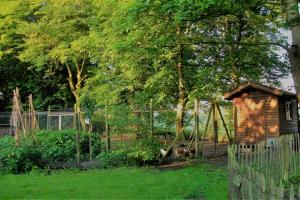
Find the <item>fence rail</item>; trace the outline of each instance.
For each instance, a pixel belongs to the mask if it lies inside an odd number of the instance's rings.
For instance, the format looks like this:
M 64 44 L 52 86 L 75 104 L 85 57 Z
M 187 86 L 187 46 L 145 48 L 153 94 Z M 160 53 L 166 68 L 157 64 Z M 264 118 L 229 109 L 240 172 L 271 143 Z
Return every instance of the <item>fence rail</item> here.
M 285 135 L 272 140 L 272 143 L 268 144 L 264 142 L 259 144 L 247 145 L 232 145 L 228 147 L 228 158 L 229 180 L 229 199 L 300 199 L 300 179 L 294 183 L 290 182 L 291 178 L 299 176 L 300 178 L 300 139 L 299 134 L 293 134 L 289 135 Z

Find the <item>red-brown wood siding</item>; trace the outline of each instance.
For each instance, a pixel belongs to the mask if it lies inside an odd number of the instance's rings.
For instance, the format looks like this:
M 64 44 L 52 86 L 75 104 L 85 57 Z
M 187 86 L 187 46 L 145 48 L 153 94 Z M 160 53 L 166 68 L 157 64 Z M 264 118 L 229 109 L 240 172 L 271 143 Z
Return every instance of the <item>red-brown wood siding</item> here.
M 235 129 L 236 138 L 237 142 L 242 143 L 256 143 L 269 137 L 275 137 L 279 135 L 279 124 L 278 103 L 278 99 L 275 95 L 269 94 L 264 93 L 257 90 L 253 90 L 249 89 L 240 96 L 233 99 L 233 104 L 235 107 L 236 116 Z

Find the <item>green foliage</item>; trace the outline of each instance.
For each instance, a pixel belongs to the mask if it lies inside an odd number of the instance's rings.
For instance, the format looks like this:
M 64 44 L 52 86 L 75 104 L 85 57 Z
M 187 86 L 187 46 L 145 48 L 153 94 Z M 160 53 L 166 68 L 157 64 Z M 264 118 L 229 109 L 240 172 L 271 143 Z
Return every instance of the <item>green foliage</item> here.
M 41 151 L 37 147 L 37 145 L 33 143 L 23 144 L 19 147 L 16 147 L 13 138 L 9 136 L 0 139 L 0 167 L 1 173 L 21 173 L 29 171 L 36 166 L 40 167 L 42 166 L 41 159 L 42 155 Z
M 128 154 L 128 155 L 141 165 L 144 164 L 152 164 L 158 161 L 158 156 L 160 151 L 161 146 L 158 142 L 152 141 L 148 139 L 144 139 L 144 140 L 137 141 L 134 146 L 130 151 Z
M 152 141 L 148 139 L 142 139 L 144 140 L 139 140 L 134 142 L 131 146 L 127 147 L 123 147 L 122 149 L 113 151 L 111 152 L 104 152 L 99 155 L 98 158 L 100 161 L 100 166 L 104 168 L 114 167 L 127 166 L 141 166 L 147 164 L 155 164 L 158 162 L 158 158 L 159 152 L 161 146 L 158 142 Z
M 82 97 L 81 102 L 81 108 L 83 109 L 84 113 L 84 114 L 89 120 L 93 120 L 94 116 L 94 113 L 96 109 L 96 104 L 95 99 L 91 98 L 89 94 L 86 94 Z
M 2 76 L 0 78 L 0 89 L 4 94 L 4 100 L 0 102 L 0 110 L 8 109 L 11 103 L 11 97 L 13 89 L 17 87 L 20 89 L 23 102 L 27 101 L 27 96 L 31 93 L 33 96 L 34 104 L 35 108 L 46 110 L 51 104 L 61 108 L 64 107 L 68 107 L 73 104 L 74 101 L 66 84 L 66 80 L 63 76 L 63 70 L 51 71 L 50 73 L 46 73 L 33 67 L 31 63 L 24 62 L 17 56 L 23 53 L 25 40 L 23 33 L 23 25 L 24 21 L 32 20 L 31 11 L 38 8 L 37 4 L 38 0 L 15 1 L 7 0 L 3 0 L 0 7 L 5 8 L 0 11 L 0 33 L 1 37 L 0 42 L 0 72 Z M 38 48 L 35 44 L 32 48 Z
M 136 133 L 138 130 L 143 133 L 147 132 L 147 128 L 150 126 L 147 123 L 147 119 L 140 113 L 139 112 L 135 113 L 133 108 L 132 108 L 128 105 L 124 104 L 121 104 L 117 105 L 109 105 L 108 108 L 108 114 L 109 112 L 108 120 L 109 126 L 113 134 L 129 134 Z
M 127 166 L 134 166 L 135 164 L 135 162 L 128 156 L 128 152 L 121 150 L 118 151 L 109 152 L 103 152 L 98 156 L 97 157 L 99 160 L 101 168 L 122 167 Z
M 174 122 L 176 118 L 176 113 L 173 111 L 161 111 L 163 112 L 158 112 L 157 116 L 155 118 L 155 124 L 158 129 L 162 129 L 168 131 L 174 130 Z
M 38 168 L 43 169 L 54 163 L 61 162 L 68 163 L 72 163 L 75 161 L 76 149 L 75 135 L 75 131 L 71 130 L 64 131 L 39 131 L 36 136 L 37 138 L 37 142 L 29 138 L 22 138 L 20 146 L 16 147 L 13 138 L 9 136 L 0 138 L 0 168 L 1 172 L 6 173 L 21 173 L 30 171 Z M 82 156 L 81 160 L 88 160 L 89 152 L 88 134 L 83 132 L 79 135 L 81 135 L 80 144 L 81 156 Z M 93 134 L 93 152 L 95 156 L 101 152 L 101 142 L 99 141 L 99 137 Z
M 141 1 L 133 0 L 127 3 L 114 1 L 114 9 L 110 9 L 110 14 L 105 15 L 103 10 L 97 12 L 98 17 L 102 19 L 103 25 L 102 33 L 106 40 L 103 57 L 105 58 L 104 67 L 97 69 L 96 75 L 87 81 L 87 85 L 94 85 L 92 93 L 101 105 L 105 99 L 113 103 L 120 101 L 133 102 L 137 96 L 142 96 L 155 99 L 158 103 L 167 105 L 175 104 L 179 95 L 178 91 L 179 77 L 177 68 L 179 47 L 183 45 L 184 86 L 189 96 L 188 100 L 196 96 L 203 98 L 219 98 L 227 91 L 241 82 L 249 80 L 260 82 L 264 81 L 272 85 L 278 85 L 280 78 L 286 76 L 289 70 L 286 58 L 277 55 L 278 47 L 271 45 L 259 45 L 259 43 L 285 43 L 285 37 L 278 32 L 279 21 L 277 17 L 279 14 L 278 10 L 258 1 L 214 1 L 210 0 L 200 1 Z M 105 8 L 109 6 L 110 2 L 100 1 L 96 4 Z
M 300 177 L 299 175 L 297 176 L 293 176 L 288 179 L 288 180 L 283 182 L 283 184 L 284 188 L 289 189 L 290 189 L 291 185 L 295 186 L 293 187 L 295 188 L 299 188 L 300 184 Z
M 124 103 L 128 104 L 153 98 L 158 104 L 171 105 L 177 104 L 179 76 L 177 69 L 179 46 L 183 47 L 182 63 L 184 68 L 184 86 L 190 99 L 196 96 L 207 98 L 212 97 L 217 98 L 240 81 L 252 80 L 257 81 L 264 81 L 274 85 L 279 85 L 278 80 L 288 73 L 287 59 L 277 55 L 278 47 L 266 45 L 254 45 L 258 43 L 276 43 L 285 44 L 286 40 L 278 30 L 282 23 L 280 6 L 267 4 L 257 0 L 241 1 L 227 0 L 223 1 L 211 0 L 156 1 L 138 0 L 123 1 L 113 0 L 99 0 L 95 1 L 81 0 L 74 1 L 70 0 L 32 0 L 20 1 L 2 0 L 1 4 L 3 8 L 0 12 L 1 21 L 0 26 L 0 74 L 0 89 L 4 94 L 5 100 L 0 102 L 0 110 L 9 105 L 11 92 L 17 85 L 24 93 L 23 100 L 27 94 L 33 93 L 35 107 L 45 109 L 50 105 L 56 105 L 60 107 L 70 107 L 79 96 L 89 92 L 99 105 L 104 105 L 105 100 L 111 103 Z M 70 79 L 79 84 L 74 89 L 70 86 Z M 68 74 L 67 65 L 71 68 L 72 78 Z M 81 80 L 76 80 L 76 76 L 81 73 Z M 84 84 L 86 88 L 81 89 Z
M 62 131 L 41 131 L 37 133 L 37 137 L 40 148 L 42 152 L 42 158 L 48 162 L 71 162 L 75 160 L 76 152 L 76 143 L 75 138 L 76 132 L 73 130 L 66 130 Z M 82 160 L 87 160 L 89 152 L 88 133 L 84 132 L 80 132 L 80 148 Z M 92 134 L 93 144 L 93 154 L 96 155 L 100 153 L 101 149 L 101 143 L 97 134 Z

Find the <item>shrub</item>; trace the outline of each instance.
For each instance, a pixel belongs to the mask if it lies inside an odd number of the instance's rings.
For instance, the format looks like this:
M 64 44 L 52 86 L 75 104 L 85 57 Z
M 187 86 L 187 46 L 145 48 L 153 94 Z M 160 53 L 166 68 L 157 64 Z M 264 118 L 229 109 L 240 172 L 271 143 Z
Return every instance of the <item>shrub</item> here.
M 133 166 L 135 165 L 134 160 L 133 160 L 129 157 L 128 152 L 121 150 L 117 151 L 109 152 L 104 152 L 99 155 L 98 158 L 100 162 L 100 167 L 105 168 L 115 167 L 128 166 Z
M 76 139 L 75 141 L 76 133 L 74 130 L 66 130 L 62 131 L 40 131 L 37 135 L 38 140 L 41 149 L 43 153 L 42 158 L 48 162 L 70 162 L 75 160 L 76 152 Z M 88 158 L 89 150 L 89 142 L 88 133 L 84 132 L 80 132 L 80 139 L 79 144 L 80 146 L 81 160 L 85 160 Z M 93 142 L 92 149 L 93 147 L 93 154 L 96 155 L 100 153 L 101 146 L 101 142 L 96 134 L 92 134 Z
M 36 133 L 37 142 L 31 138 L 21 138 L 21 143 L 17 148 L 13 137 L 8 136 L 0 138 L 0 167 L 1 173 L 19 173 L 31 171 L 33 169 L 39 168 L 43 169 L 52 163 L 57 162 L 72 162 L 75 160 L 76 150 L 76 143 L 75 138 L 76 132 L 72 130 L 68 130 L 64 131 L 40 131 Z M 88 133 L 81 132 L 80 145 L 81 157 L 81 161 L 88 160 L 89 156 L 89 140 Z M 99 155 L 101 148 L 101 142 L 96 134 L 93 134 L 93 151 L 94 155 Z
M 16 147 L 13 138 L 9 136 L 0 139 L 0 167 L 1 173 L 20 173 L 30 171 L 33 167 L 37 166 L 38 167 L 42 167 L 43 165 L 41 157 L 41 152 L 39 148 L 33 143 L 21 143 L 19 147 Z
M 148 139 L 144 139 L 144 140 L 137 141 L 133 146 L 129 147 L 125 150 L 121 150 L 109 152 L 104 152 L 99 155 L 98 158 L 100 161 L 100 166 L 104 168 L 114 167 L 127 166 L 134 166 L 138 165 L 141 166 L 145 164 L 155 164 L 158 160 L 158 156 L 160 147 L 161 147 L 159 143 L 152 141 Z
M 148 139 L 142 139 L 144 140 L 137 141 L 132 150 L 128 153 L 129 157 L 133 158 L 139 165 L 148 164 L 154 164 L 157 160 L 158 162 L 158 157 L 159 151 L 161 147 L 160 143 L 156 142 L 157 141 L 152 141 Z

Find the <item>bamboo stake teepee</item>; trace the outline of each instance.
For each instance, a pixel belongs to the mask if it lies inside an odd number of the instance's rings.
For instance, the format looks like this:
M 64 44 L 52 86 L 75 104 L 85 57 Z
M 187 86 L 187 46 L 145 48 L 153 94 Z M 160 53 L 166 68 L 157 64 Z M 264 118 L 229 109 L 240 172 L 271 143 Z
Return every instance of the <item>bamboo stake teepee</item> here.
M 32 135 L 33 139 L 37 140 L 36 139 L 36 138 L 34 134 L 34 131 L 39 129 L 38 121 L 36 117 L 36 112 L 33 105 L 33 100 L 32 95 L 31 93 L 28 97 L 28 102 L 29 108 L 28 117 L 29 133 Z
M 22 111 L 22 106 L 20 98 L 19 90 L 17 87 L 14 91 L 13 89 L 13 105 L 11 117 L 10 122 L 13 129 L 16 145 L 19 145 L 20 140 L 20 136 L 21 134 L 25 135 L 25 126 Z

